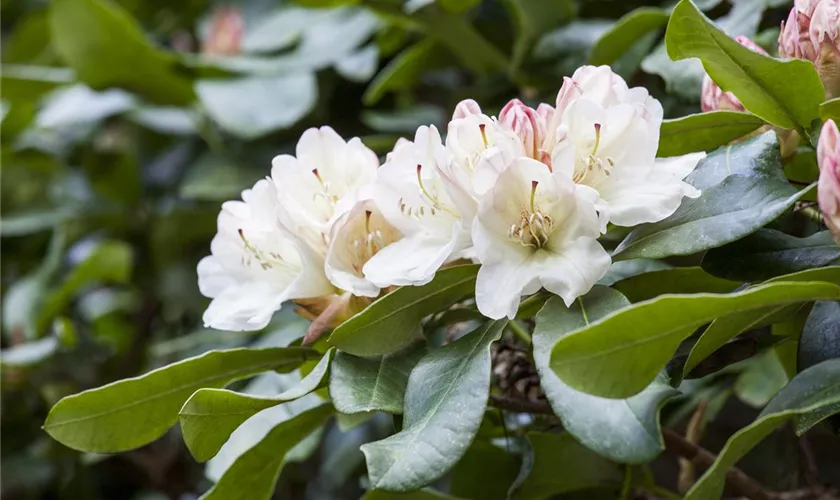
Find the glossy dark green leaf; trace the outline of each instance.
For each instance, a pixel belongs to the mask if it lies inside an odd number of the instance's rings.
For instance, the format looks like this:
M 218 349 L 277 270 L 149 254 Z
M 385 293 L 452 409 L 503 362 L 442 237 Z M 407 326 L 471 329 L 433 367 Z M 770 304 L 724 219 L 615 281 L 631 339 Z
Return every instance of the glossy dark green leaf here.
M 558 434 L 531 432 L 526 436 L 531 448 L 525 456 L 519 478 L 512 489 L 510 497 L 514 500 L 543 500 L 565 493 L 612 485 L 619 485 L 624 477 L 621 468 L 578 443 L 569 433 Z
M 768 131 L 746 140 L 719 148 L 711 152 L 699 162 L 695 169 L 685 178 L 686 182 L 699 189 L 704 190 L 721 183 L 729 176 L 735 174 L 751 177 L 765 178 L 782 180 L 784 178 L 780 171 L 782 160 L 777 136 L 773 131 Z
M 728 294 L 698 294 L 686 296 L 667 295 L 624 308 L 562 338 L 556 343 L 552 351 L 550 367 L 565 383 L 578 390 L 603 397 L 622 398 L 632 396 L 646 387 L 666 365 L 681 342 L 694 332 L 697 327 L 727 314 L 781 304 L 840 297 L 840 286 L 823 282 L 779 282 L 759 286 L 745 291 Z
M 803 370 L 828 359 L 840 358 L 840 303 L 833 301 L 819 301 L 814 306 L 810 313 L 802 331 L 799 341 L 798 358 L 797 363 L 799 370 Z
M 194 100 L 191 81 L 178 69 L 176 57 L 156 47 L 147 39 L 139 26 L 121 7 L 107 0 L 57 0 L 50 3 L 50 20 L 52 45 L 67 64 L 75 70 L 79 79 L 96 89 L 120 87 L 141 95 L 152 101 L 164 104 L 185 105 Z
M 686 377 L 697 365 L 726 343 L 730 339 L 748 330 L 770 323 L 782 312 L 790 308 L 791 304 L 780 303 L 769 307 L 756 309 L 732 314 L 716 319 L 703 333 L 694 345 L 684 365 L 683 373 Z M 768 281 L 766 283 L 787 282 L 823 281 L 840 285 L 840 267 L 815 269 L 778 277 Z
M 659 427 L 658 411 L 667 399 L 679 393 L 659 378 L 638 394 L 627 399 L 607 399 L 580 392 L 563 383 L 549 367 L 552 346 L 567 334 L 585 327 L 590 323 L 630 305 L 629 301 L 618 291 L 604 287 L 596 287 L 571 307 L 567 309 L 560 298 L 554 297 L 549 300 L 536 317 L 536 326 L 533 333 L 533 357 L 540 379 L 540 383 L 555 413 L 560 417 L 564 428 L 585 446 L 603 456 L 619 462 L 632 463 L 643 463 L 654 458 L 663 448 Z
M 797 128 L 808 129 L 812 121 L 818 117 L 820 104 L 824 101 L 824 89 L 814 66 L 807 61 L 795 59 L 781 61 L 756 53 L 740 44 L 718 28 L 688 0 L 681 0 L 672 13 L 665 38 L 668 54 L 675 61 L 696 57 L 701 60 L 706 71 L 721 88 L 736 95 L 746 108 L 754 114 L 775 125 L 790 129 Z
M 714 277 L 699 267 L 683 267 L 657 270 L 637 275 L 620 281 L 612 286 L 634 303 L 654 298 L 664 294 L 721 293 L 731 292 L 742 283 Z
M 421 359 L 410 375 L 405 398 L 403 427 L 401 431 L 385 439 L 362 446 L 372 487 L 389 491 L 412 491 L 427 485 L 445 475 L 464 454 L 477 432 L 487 404 L 491 370 L 490 345 L 500 337 L 507 320 L 486 323 L 453 343 L 432 351 Z
M 403 402 L 410 373 L 419 360 L 427 353 L 425 343 L 419 343 L 403 350 L 376 358 L 366 358 L 354 356 L 345 352 L 338 352 L 333 363 L 329 384 L 331 400 L 337 411 L 346 414 L 375 411 L 382 411 L 400 415 L 403 411 Z
M 665 25 L 668 21 L 669 16 L 664 10 L 652 7 L 642 7 L 634 10 L 619 19 L 615 23 L 607 32 L 603 34 L 592 48 L 589 57 L 589 64 L 596 65 L 611 64 L 617 60 L 642 36 Z
M 222 389 L 200 389 L 189 398 L 180 410 L 179 417 L 183 439 L 194 458 L 201 462 L 208 460 L 214 456 L 228 439 L 233 431 L 249 418 L 260 411 L 301 397 L 317 389 L 321 384 L 330 369 L 330 362 L 333 356 L 334 348 L 325 354 L 312 371 L 307 374 L 297 385 L 274 397 L 261 397 L 248 395 Z
M 476 439 L 453 469 L 450 491 L 453 495 L 465 498 L 478 498 L 484 500 L 505 500 L 507 496 L 507 491 L 516 479 L 519 468 L 519 460 L 518 456 L 486 441 Z
M 291 449 L 309 435 L 325 424 L 334 411 L 330 405 L 325 405 L 309 410 L 281 423 L 275 427 L 258 443 L 239 457 L 209 491 L 199 498 L 205 500 L 267 500 L 271 497 L 284 460 Z
M 196 83 L 196 93 L 209 114 L 223 129 L 241 138 L 252 139 L 276 130 L 290 127 L 306 115 L 315 105 L 318 93 L 317 82 L 313 73 L 307 72 L 299 72 L 270 76 L 255 76 L 242 78 L 219 80 L 202 80 Z
M 703 269 L 716 276 L 732 279 L 758 281 L 785 274 L 816 268 L 840 264 L 840 247 L 833 240 L 828 231 L 823 231 L 805 238 L 799 238 L 771 229 L 761 229 L 756 232 L 730 244 L 709 251 L 704 257 L 702 264 Z
M 422 286 L 408 286 L 400 288 L 379 299 L 364 310 L 338 326 L 329 338 L 329 343 L 336 346 L 341 350 L 359 356 L 376 356 L 393 352 L 409 344 L 420 335 L 420 321 L 427 316 L 445 309 L 473 294 L 478 266 L 468 265 L 439 270 L 432 282 Z
M 99 453 L 112 453 L 136 448 L 157 439 L 178 420 L 178 411 L 192 394 L 202 388 L 223 387 L 229 383 L 267 370 L 292 370 L 313 355 L 313 350 L 301 348 L 277 348 L 255 349 L 242 348 L 223 351 L 213 351 L 157 369 L 138 377 L 126 379 L 64 398 L 52 408 L 43 426 L 52 437 L 68 447 L 83 451 Z
M 639 226 L 631 232 L 613 253 L 613 258 L 620 260 L 635 258 L 661 258 L 674 255 L 689 255 L 720 246 L 739 239 L 757 230 L 778 217 L 809 191 L 811 186 L 797 192 L 786 180 L 738 175 L 731 175 L 719 184 L 707 189 L 697 199 L 686 199 L 673 215 L 663 221 Z
M 659 148 L 656 156 L 663 157 L 677 156 L 699 151 L 709 151 L 725 145 L 754 131 L 765 124 L 764 120 L 749 113 L 730 111 L 716 111 L 689 115 L 678 119 L 664 120 L 661 126 Z
M 726 472 L 763 439 L 786 422 L 798 415 L 840 403 L 840 359 L 833 359 L 812 367 L 800 373 L 777 394 L 768 404 L 753 423 L 734 434 L 726 443 L 714 463 L 697 481 L 685 496 L 686 500 L 702 500 L 722 497 Z

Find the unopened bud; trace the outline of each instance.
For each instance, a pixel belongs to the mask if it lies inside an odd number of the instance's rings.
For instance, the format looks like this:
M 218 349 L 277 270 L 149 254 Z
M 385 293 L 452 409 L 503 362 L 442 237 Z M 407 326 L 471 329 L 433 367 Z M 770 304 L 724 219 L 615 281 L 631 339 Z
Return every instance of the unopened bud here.
M 480 106 L 475 100 L 471 99 L 466 99 L 458 103 L 453 113 L 452 119 L 464 118 L 471 115 L 475 115 L 482 114 Z
M 824 85 L 829 98 L 837 97 L 840 93 L 840 0 L 812 0 L 810 4 L 815 4 L 810 22 L 809 31 L 810 42 L 813 47 L 813 57 L 808 58 L 813 61 Z
M 499 117 L 499 122 L 514 132 L 519 138 L 527 155 L 532 158 L 538 159 L 539 152 L 545 133 L 546 124 L 544 119 L 539 115 L 538 111 L 526 105 L 516 98 L 507 103 L 501 111 Z
M 725 92 L 706 74 L 703 80 L 701 96 L 701 109 L 705 112 L 720 110 L 742 111 L 746 111 L 743 105 L 737 97 L 730 92 Z M 735 38 L 740 44 L 759 54 L 767 55 L 767 52 L 748 38 L 744 36 L 739 36 Z
M 828 120 L 823 126 L 820 136 L 817 149 L 817 155 L 819 167 L 818 193 L 818 202 L 826 224 L 836 241 L 840 244 L 840 132 L 833 120 Z

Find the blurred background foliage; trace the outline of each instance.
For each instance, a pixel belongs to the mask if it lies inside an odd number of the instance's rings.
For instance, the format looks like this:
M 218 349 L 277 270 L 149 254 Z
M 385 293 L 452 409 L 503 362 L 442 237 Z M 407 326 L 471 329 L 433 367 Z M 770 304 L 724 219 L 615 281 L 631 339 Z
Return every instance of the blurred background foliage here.
M 702 66 L 696 61 L 670 62 L 661 40 L 671 3 L 636 0 L 253 0 L 216 2 L 207 0 L 5 0 L 2 4 L 2 150 L 2 498 L 141 499 L 198 497 L 232 458 L 215 460 L 206 468 L 191 459 L 175 430 L 151 446 L 112 457 L 79 454 L 50 439 L 40 428 L 48 409 L 62 397 L 216 348 L 255 344 L 284 345 L 303 334 L 305 322 L 286 310 L 263 332 L 218 332 L 201 327 L 201 314 L 208 301 L 197 292 L 195 265 L 208 252 L 220 204 L 269 173 L 271 157 L 291 151 L 304 128 L 329 124 L 345 137 L 358 136 L 381 156 L 422 123 L 444 127 L 457 101 L 474 97 L 493 115 L 511 97 L 552 103 L 563 79 L 584 63 L 610 64 L 633 84 L 646 86 L 664 105 L 667 118 L 698 112 Z M 276 498 L 359 498 L 364 460 L 357 446 L 393 431 L 391 419 L 377 417 L 366 423 L 342 422 L 298 448 L 282 475 Z M 723 438 L 744 423 L 788 378 L 777 358 L 765 356 L 697 381 L 695 393 L 667 406 L 665 421 L 684 422 L 702 399 L 708 401 L 707 421 L 726 403 L 740 407 L 734 422 L 716 422 Z M 746 34 L 772 51 L 789 3 L 783 0 L 703 0 L 696 3 L 731 35 Z M 466 494 L 481 482 L 470 457 L 488 457 L 478 441 L 455 471 L 452 488 Z M 269 394 L 293 383 L 292 375 L 269 374 L 250 381 L 247 391 Z M 791 480 L 781 460 L 757 465 L 770 485 Z M 761 449 L 797 446 L 789 437 L 763 443 Z M 494 436 L 503 428 L 491 418 L 481 432 Z M 239 435 L 241 449 L 250 437 Z M 503 475 L 513 474 L 499 462 Z

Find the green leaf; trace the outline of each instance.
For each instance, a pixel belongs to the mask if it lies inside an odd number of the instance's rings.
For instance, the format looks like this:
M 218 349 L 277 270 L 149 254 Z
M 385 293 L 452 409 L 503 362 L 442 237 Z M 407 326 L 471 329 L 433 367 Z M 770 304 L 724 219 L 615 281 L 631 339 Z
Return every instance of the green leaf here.
M 133 449 L 148 443 L 159 437 L 178 420 L 178 412 L 188 398 L 199 389 L 207 387 L 222 387 L 231 382 L 268 370 L 292 370 L 313 355 L 313 350 L 301 348 L 277 348 L 255 349 L 242 348 L 222 351 L 213 351 L 157 369 L 138 377 L 126 379 L 64 398 L 52 408 L 44 424 L 44 429 L 56 440 L 73 449 L 97 453 L 112 453 Z
M 446 54 L 435 40 L 428 38 L 404 50 L 388 63 L 376 76 L 366 89 L 362 99 L 364 104 L 369 106 L 375 104 L 388 92 L 403 89 L 411 86 L 416 83 L 424 72 L 446 65 L 448 59 Z
M 425 317 L 443 310 L 473 294 L 478 265 L 468 265 L 442 269 L 431 282 L 422 286 L 408 286 L 400 288 L 377 300 L 363 311 L 352 317 L 337 327 L 329 338 L 329 343 L 336 346 L 341 350 L 359 356 L 376 356 L 393 352 L 407 345 L 420 336 L 421 330 L 420 321 Z
M 360 500 L 462 500 L 457 497 L 451 496 L 425 487 L 424 489 L 405 493 L 396 493 L 379 490 L 371 490 L 364 495 Z
M 143 96 L 149 100 L 162 104 L 185 105 L 194 100 L 191 82 L 177 66 L 177 58 L 148 42 L 141 29 L 123 8 L 107 0 L 55 0 L 49 4 L 52 45 L 65 62 L 76 71 L 77 77 L 95 89 L 104 89 L 110 87 L 120 87 Z
M 654 298 L 664 294 L 720 293 L 727 293 L 736 289 L 742 283 L 718 278 L 708 274 L 699 267 L 684 267 L 658 270 L 637 275 L 615 283 L 614 288 L 623 294 L 633 303 Z
M 563 493 L 620 484 L 623 477 L 622 469 L 616 464 L 612 463 L 575 441 L 569 433 L 558 434 L 531 432 L 526 435 L 531 450 L 525 455 L 520 475 L 509 496 L 514 500 L 544 500 Z
M 664 120 L 661 126 L 659 148 L 656 156 L 663 157 L 677 156 L 699 151 L 709 151 L 739 138 L 746 136 L 765 124 L 764 120 L 749 113 L 730 111 L 714 111 L 710 112 L 688 115 L 678 119 Z
M 462 456 L 477 432 L 487 404 L 491 371 L 490 344 L 500 337 L 507 321 L 501 320 L 487 323 L 453 343 L 432 351 L 421 359 L 410 375 L 405 398 L 403 427 L 401 431 L 383 440 L 363 445 L 361 449 L 365 455 L 371 484 L 374 489 L 403 492 L 418 489 L 438 479 L 449 471 Z
M 703 190 L 719 184 L 729 176 L 735 174 L 747 176 L 782 180 L 783 176 L 779 173 L 782 161 L 777 135 L 771 130 L 750 139 L 722 147 L 708 154 L 684 180 L 699 190 Z
M 568 309 L 558 297 L 552 297 L 537 315 L 532 339 L 534 362 L 540 378 L 540 383 L 555 413 L 560 417 L 564 428 L 586 447 L 611 460 L 627 463 L 643 463 L 652 459 L 663 449 L 658 416 L 659 410 L 666 400 L 678 394 L 666 381 L 657 379 L 640 393 L 628 399 L 607 399 L 580 392 L 563 383 L 549 367 L 552 346 L 570 332 L 584 328 L 590 323 L 630 305 L 629 301 L 619 292 L 609 288 L 597 286 Z M 612 432 L 603 432 L 608 427 Z
M 648 259 L 632 259 L 630 260 L 620 261 L 612 263 L 607 273 L 596 283 L 605 286 L 611 286 L 621 281 L 643 274 L 671 268 L 669 264 L 660 260 Z
M 279 129 L 289 128 L 306 115 L 315 105 L 318 93 L 317 82 L 312 72 L 300 72 L 270 76 L 258 76 L 221 80 L 202 80 L 196 83 L 196 92 L 209 115 L 225 130 L 243 139 L 253 139 Z
M 550 367 L 565 383 L 578 390 L 602 397 L 617 398 L 629 397 L 645 388 L 668 362 L 681 342 L 689 336 L 701 325 L 728 314 L 774 305 L 820 299 L 837 299 L 840 295 L 840 286 L 823 282 L 778 282 L 759 286 L 742 292 L 726 294 L 667 295 L 624 308 L 562 338 L 556 343 L 552 351 Z
M 640 38 L 649 32 L 656 30 L 668 23 L 669 16 L 664 10 L 653 7 L 640 7 L 619 18 L 607 32 L 603 34 L 592 48 L 589 57 L 589 65 L 609 65 L 616 61 Z
M 517 26 L 517 37 L 513 49 L 513 61 L 512 65 L 515 70 L 519 68 L 529 54 L 535 41 L 548 30 L 557 26 L 573 17 L 576 11 L 574 2 L 567 0 L 555 0 L 547 2 L 543 0 L 506 0 L 504 4 L 508 9 Z
M 782 61 L 756 53 L 740 44 L 718 28 L 688 0 L 681 0 L 672 13 L 665 38 L 668 54 L 674 61 L 696 57 L 701 60 L 706 71 L 721 88 L 736 95 L 746 108 L 754 114 L 775 125 L 789 129 L 797 128 L 808 129 L 812 121 L 819 116 L 819 107 L 825 97 L 824 89 L 813 64 L 808 61 L 794 59 Z
M 301 397 L 317 389 L 321 384 L 330 368 L 330 363 L 335 349 L 330 349 L 307 376 L 302 379 L 299 384 L 273 397 L 252 396 L 222 389 L 201 388 L 190 397 L 179 411 L 179 418 L 184 441 L 194 458 L 199 462 L 203 462 L 215 456 L 236 428 L 249 418 L 260 411 Z
M 830 119 L 836 121 L 840 121 L 840 98 L 836 98 L 824 102 L 820 104 L 819 111 L 820 118 L 824 121 L 826 121 Z
M 768 404 L 753 423 L 737 432 L 728 440 L 714 463 L 686 494 L 686 500 L 702 500 L 722 497 L 726 473 L 759 442 L 792 418 L 798 415 L 840 403 L 840 359 L 833 359 L 810 368 L 800 373 L 777 394 Z
M 705 359 L 725 344 L 730 339 L 748 330 L 771 323 L 774 319 L 779 317 L 781 312 L 786 310 L 791 305 L 782 303 L 770 307 L 760 308 L 729 315 L 716 319 L 703 333 L 694 345 L 685 363 L 682 374 L 687 377 L 689 373 Z M 824 281 L 840 285 L 840 267 L 816 269 L 778 277 L 767 281 L 766 283 L 816 281 Z
M 97 244 L 68 274 L 60 286 L 48 294 L 44 298 L 41 311 L 38 315 L 38 331 L 43 331 L 56 315 L 60 313 L 70 302 L 76 294 L 86 286 L 99 283 L 116 283 L 121 284 L 128 283 L 131 277 L 133 262 L 132 247 L 123 241 L 110 241 L 106 240 Z
M 421 357 L 427 353 L 425 343 L 419 343 L 403 350 L 374 359 L 359 357 L 340 351 L 333 362 L 329 388 L 332 401 L 337 411 L 346 414 L 375 411 L 383 411 L 394 414 L 402 414 L 404 396 L 410 373 Z
M 257 444 L 241 455 L 210 490 L 199 498 L 205 500 L 267 500 L 271 497 L 284 460 L 291 449 L 309 435 L 324 425 L 333 412 L 330 405 L 326 404 L 305 412 L 281 423 L 275 427 Z
M 789 380 L 781 361 L 775 349 L 768 349 L 760 354 L 746 360 L 744 369 L 740 374 L 733 385 L 733 390 L 738 399 L 744 403 L 755 408 L 760 408 L 766 405 L 782 388 Z
M 488 442 L 476 439 L 453 470 L 450 490 L 452 494 L 460 497 L 487 500 L 506 500 L 508 490 L 516 478 L 519 467 L 519 460 L 517 456 L 502 449 Z
M 771 229 L 761 229 L 756 232 L 730 244 L 709 251 L 704 257 L 701 267 L 715 276 L 746 281 L 757 281 L 804 270 L 840 264 L 840 247 L 834 241 L 828 231 L 823 231 L 805 238 L 799 238 Z
M 808 368 L 828 359 L 840 358 L 840 314 L 840 303 L 833 301 L 819 301 L 814 306 L 810 313 L 799 338 L 799 343 L 797 365 L 800 370 Z
M 637 258 L 660 258 L 676 255 L 689 255 L 720 246 L 739 239 L 755 231 L 774 220 L 787 210 L 800 198 L 810 191 L 812 186 L 796 192 L 785 179 L 755 177 L 737 174 L 729 176 L 722 182 L 704 191 L 699 198 L 685 200 L 673 215 L 663 221 L 639 226 L 631 232 L 613 253 L 613 260 Z

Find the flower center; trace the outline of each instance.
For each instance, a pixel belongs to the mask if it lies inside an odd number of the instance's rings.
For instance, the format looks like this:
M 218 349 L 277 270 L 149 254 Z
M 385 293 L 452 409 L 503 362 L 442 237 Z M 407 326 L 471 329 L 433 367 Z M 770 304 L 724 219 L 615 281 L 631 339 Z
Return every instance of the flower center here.
M 249 268 L 254 258 L 263 270 L 267 270 L 278 267 L 294 268 L 291 264 L 285 261 L 280 254 L 272 252 L 264 252 L 250 242 L 249 242 L 244 233 L 243 229 L 239 228 L 238 233 L 246 251 L 246 255 L 242 257 L 242 264 Z
M 615 164 L 613 159 L 609 157 L 605 158 L 606 162 L 597 155 L 601 136 L 601 123 L 594 124 L 595 132 L 595 141 L 591 152 L 577 163 L 573 177 L 573 181 L 580 184 L 588 182 L 590 185 L 603 176 L 609 177 Z
M 321 197 L 333 205 L 337 204 L 339 197 L 334 194 L 330 193 L 330 184 L 328 181 L 324 181 L 320 175 L 317 168 L 312 170 L 313 175 L 315 176 L 321 186 L 321 190 L 315 193 L 313 196 L 315 198 Z
M 363 236 L 352 241 L 351 245 L 351 249 L 353 260 L 353 269 L 357 274 L 361 273 L 364 264 L 386 245 L 380 229 L 371 230 L 370 221 L 372 214 L 371 210 L 365 210 L 364 232 Z
M 535 198 L 538 181 L 532 181 L 532 186 L 528 210 L 523 209 L 521 212 L 521 219 L 516 223 L 511 225 L 508 231 L 508 238 L 524 246 L 537 249 L 542 248 L 548 243 L 551 232 L 553 228 L 553 221 L 550 215 L 544 214 L 535 207 Z
M 430 192 L 424 184 L 422 177 L 422 165 L 418 164 L 416 170 L 417 180 L 421 196 L 429 201 L 430 205 L 428 212 L 434 217 L 438 211 L 444 212 L 456 218 L 460 218 L 458 214 L 441 203 L 437 196 L 437 193 L 433 190 Z M 399 198 L 398 203 L 401 213 L 408 216 L 412 216 L 418 219 L 426 215 L 426 207 L 422 205 L 418 207 L 413 207 L 406 204 L 403 198 Z

